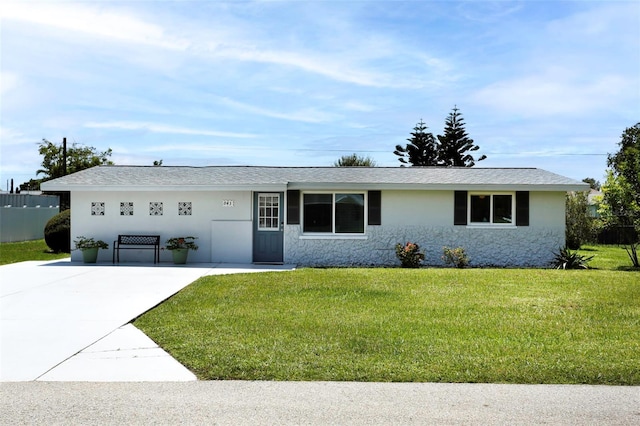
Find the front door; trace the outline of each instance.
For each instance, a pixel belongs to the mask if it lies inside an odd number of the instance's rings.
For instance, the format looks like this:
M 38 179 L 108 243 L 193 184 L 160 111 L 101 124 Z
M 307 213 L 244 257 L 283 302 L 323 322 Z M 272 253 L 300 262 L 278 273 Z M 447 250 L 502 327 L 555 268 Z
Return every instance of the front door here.
M 276 263 L 283 263 L 283 219 L 283 193 L 254 193 L 254 221 L 253 262 Z

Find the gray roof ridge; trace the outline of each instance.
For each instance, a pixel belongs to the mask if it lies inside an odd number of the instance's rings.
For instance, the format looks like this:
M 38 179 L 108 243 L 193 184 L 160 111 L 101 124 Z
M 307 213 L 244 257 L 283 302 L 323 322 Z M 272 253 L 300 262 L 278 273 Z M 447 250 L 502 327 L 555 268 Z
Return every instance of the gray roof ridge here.
M 327 166 L 301 166 L 247 165 L 207 165 L 203 166 L 181 165 L 164 165 L 160 166 L 150 165 L 122 164 L 107 164 L 97 166 L 102 167 L 156 168 L 160 169 L 165 168 L 191 168 L 195 169 L 216 168 L 253 168 L 276 169 L 396 169 L 400 170 L 405 169 L 436 169 L 443 170 L 447 169 L 452 170 L 543 170 L 536 167 L 475 167 L 453 166 L 412 166 L 408 167 L 394 166 L 349 166 L 345 167 Z

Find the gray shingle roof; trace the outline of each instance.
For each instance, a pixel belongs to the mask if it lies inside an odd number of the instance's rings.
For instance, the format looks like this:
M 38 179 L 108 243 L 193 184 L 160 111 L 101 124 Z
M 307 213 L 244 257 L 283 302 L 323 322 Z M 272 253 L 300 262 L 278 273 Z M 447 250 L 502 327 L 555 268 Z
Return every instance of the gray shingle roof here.
M 345 187 L 368 189 L 378 188 L 415 189 L 459 189 L 478 188 L 514 190 L 520 189 L 562 191 L 588 190 L 588 185 L 541 169 L 529 168 L 452 168 L 430 167 L 380 167 L 372 168 L 350 167 L 278 167 L 232 166 L 191 167 L 181 166 L 99 166 L 43 183 L 42 189 L 52 191 L 68 190 L 77 191 L 106 190 L 184 190 L 263 189 L 267 187 L 296 189 L 315 188 L 336 189 Z

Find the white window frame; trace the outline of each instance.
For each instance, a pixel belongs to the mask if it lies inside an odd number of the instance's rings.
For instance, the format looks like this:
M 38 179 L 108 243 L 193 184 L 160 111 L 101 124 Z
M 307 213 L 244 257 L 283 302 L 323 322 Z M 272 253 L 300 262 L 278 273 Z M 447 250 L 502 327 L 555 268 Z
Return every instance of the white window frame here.
M 468 205 L 467 214 L 467 222 L 469 227 L 501 227 L 516 228 L 516 195 L 515 191 L 511 192 L 507 191 L 507 192 L 502 191 L 498 192 L 486 191 L 479 191 L 477 192 L 469 192 L 468 194 L 467 207 Z M 499 196 L 502 195 L 507 195 L 511 196 L 511 223 L 493 223 L 494 211 L 494 196 Z M 490 196 L 490 205 L 489 222 L 472 222 L 472 196 Z
M 351 239 L 366 238 L 367 225 L 368 221 L 368 195 L 367 191 L 353 190 L 341 190 L 337 191 L 309 191 L 301 192 L 300 203 L 301 203 L 300 214 L 301 221 L 300 221 L 302 233 L 300 237 L 301 239 L 308 238 L 320 239 L 324 238 L 331 239 L 338 239 L 342 238 Z M 332 195 L 332 217 L 331 232 L 304 232 L 304 201 L 305 195 L 312 195 L 314 194 L 328 194 Z M 336 194 L 347 194 L 362 195 L 364 204 L 363 207 L 363 232 L 353 233 L 338 233 L 335 231 L 336 227 Z
M 281 230 L 280 222 L 280 218 L 283 214 L 282 207 L 283 209 L 282 203 L 283 204 L 279 193 L 258 193 L 257 202 L 258 203 L 257 210 L 257 227 L 258 231 L 269 232 L 277 232 Z M 262 227 L 260 224 L 261 215 L 260 217 L 260 197 L 268 197 L 277 198 L 278 202 L 278 217 L 276 222 L 277 226 L 267 227 Z M 273 220 L 273 216 L 269 217 Z

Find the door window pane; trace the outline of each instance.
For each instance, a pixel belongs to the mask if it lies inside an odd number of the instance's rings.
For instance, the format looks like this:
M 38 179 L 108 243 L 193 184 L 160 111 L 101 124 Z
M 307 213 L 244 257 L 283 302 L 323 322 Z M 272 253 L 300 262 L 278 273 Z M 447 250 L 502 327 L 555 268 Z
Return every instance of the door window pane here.
M 279 205 L 280 199 L 278 194 L 259 194 L 258 199 L 258 228 L 261 230 L 279 230 Z
M 332 232 L 332 224 L 333 220 L 332 207 L 332 194 L 304 194 L 303 209 L 303 232 Z
M 335 221 L 336 233 L 364 233 L 364 194 L 336 194 L 335 203 Z

